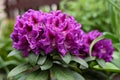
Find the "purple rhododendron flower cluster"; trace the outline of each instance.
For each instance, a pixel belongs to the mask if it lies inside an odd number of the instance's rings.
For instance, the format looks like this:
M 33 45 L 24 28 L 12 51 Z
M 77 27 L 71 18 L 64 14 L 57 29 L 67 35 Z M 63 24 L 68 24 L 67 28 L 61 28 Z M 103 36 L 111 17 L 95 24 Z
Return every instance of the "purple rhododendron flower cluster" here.
M 23 51 L 23 55 L 27 57 L 30 52 L 35 52 L 33 53 L 38 54 L 42 51 L 46 54 L 50 54 L 55 50 L 57 50 L 61 55 L 65 56 L 68 52 L 72 55 L 79 56 L 77 57 L 85 58 L 89 56 L 89 47 L 93 40 L 102 35 L 102 33 L 97 31 L 92 31 L 88 33 L 85 33 L 81 28 L 81 24 L 77 23 L 77 21 L 73 17 L 61 12 L 60 10 L 47 13 L 41 11 L 37 11 L 30 9 L 24 14 L 20 17 L 20 16 L 17 17 L 16 24 L 15 23 L 13 34 L 12 32 L 11 37 L 13 41 L 13 47 L 17 49 L 18 50 Z M 93 56 L 94 56 L 98 58 L 103 59 L 107 62 L 111 61 L 113 52 L 112 41 L 108 39 L 104 39 L 96 43 L 93 49 Z

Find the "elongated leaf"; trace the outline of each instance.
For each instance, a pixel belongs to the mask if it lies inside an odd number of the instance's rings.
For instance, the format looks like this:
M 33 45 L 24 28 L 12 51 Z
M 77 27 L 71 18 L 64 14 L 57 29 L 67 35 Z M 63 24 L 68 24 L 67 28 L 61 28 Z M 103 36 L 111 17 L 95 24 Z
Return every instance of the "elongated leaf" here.
M 86 62 L 92 61 L 96 59 L 95 57 L 88 57 L 86 58 L 85 59 Z
M 0 68 L 3 67 L 11 65 L 18 65 L 19 63 L 19 62 L 12 60 L 11 61 L 7 61 L 3 62 L 0 66 Z
M 89 49 L 90 57 L 92 57 L 92 49 L 95 44 L 99 41 L 105 38 L 103 37 L 105 36 L 101 36 L 97 38 L 90 44 L 90 51 Z
M 9 72 L 8 77 L 12 77 L 18 74 L 23 72 L 24 71 L 25 71 L 31 67 L 29 64 L 21 64 L 23 65 L 19 65 Z
M 44 64 L 47 58 L 47 56 L 40 56 L 38 61 L 37 64 L 42 65 Z
M 50 75 L 48 71 L 42 71 L 33 79 L 36 80 L 48 80 L 49 75 Z
M 51 59 L 47 58 L 47 59 L 44 64 L 40 66 L 41 70 L 46 70 L 52 67 L 53 64 Z
M 25 79 L 28 80 L 34 80 L 37 74 L 34 72 L 30 74 L 29 74 L 27 78 Z
M 71 62 L 71 57 L 70 53 L 66 53 L 68 54 L 64 56 L 61 56 L 64 62 L 68 64 L 69 64 L 70 60 Z
M 98 65 L 94 66 L 93 68 L 100 70 L 112 72 L 120 72 L 120 69 L 113 64 L 111 63 L 106 63 L 106 66 L 103 68 L 102 68 Z
M 120 43 L 115 43 L 117 44 L 113 44 L 114 48 L 116 48 L 119 52 L 120 50 Z
M 99 65 L 103 68 L 105 68 L 106 64 L 106 62 L 105 61 L 101 59 L 98 59 L 96 60 Z
M 29 75 L 26 79 L 27 80 L 48 80 L 49 75 L 48 77 L 49 73 L 48 71 L 41 71 L 38 73 L 39 72 L 34 72 Z
M 76 80 L 85 80 L 85 78 L 81 75 L 78 73 L 74 71 L 72 73 L 75 79 Z
M 26 79 L 28 75 L 24 75 L 26 74 L 22 75 L 18 80 L 26 80 Z
M 113 57 L 113 59 L 111 63 L 113 64 L 120 69 L 120 52 L 114 52 Z
M 120 11 L 120 7 L 111 0 L 109 0 L 107 1 Z
M 114 43 L 118 43 L 119 41 L 119 39 L 114 35 L 108 32 L 104 32 L 103 34 L 104 38 L 107 38 L 112 39 L 113 44 Z
M 10 57 L 16 54 L 19 54 L 21 52 L 17 50 L 14 50 L 10 52 L 7 57 Z
M 58 80 L 75 80 L 74 75 L 73 77 L 72 71 L 69 70 L 65 68 L 58 66 L 54 66 L 52 69 L 53 74 L 57 79 Z
M 72 56 L 72 60 L 78 63 L 87 68 L 88 68 L 88 65 L 86 61 L 78 57 Z
M 34 66 L 37 62 L 37 57 L 34 53 L 30 53 L 32 54 L 29 54 L 28 59 L 30 63 L 30 64 Z
M 113 64 L 120 69 L 120 60 L 116 59 L 114 59 L 111 63 Z

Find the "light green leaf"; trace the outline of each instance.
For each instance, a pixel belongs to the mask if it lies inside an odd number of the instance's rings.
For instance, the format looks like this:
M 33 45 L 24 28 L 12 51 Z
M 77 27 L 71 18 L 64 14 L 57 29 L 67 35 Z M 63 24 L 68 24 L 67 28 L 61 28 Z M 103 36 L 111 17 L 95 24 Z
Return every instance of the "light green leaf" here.
M 88 65 L 86 61 L 78 57 L 72 56 L 72 61 L 74 61 L 78 63 L 87 68 L 88 68 Z
M 16 54 L 19 54 L 21 52 L 17 50 L 14 50 L 10 52 L 7 57 L 10 57 Z
M 106 66 L 103 68 L 102 68 L 98 65 L 94 66 L 93 68 L 100 70 L 112 72 L 120 72 L 120 69 L 113 64 L 111 63 L 106 63 Z
M 34 53 L 30 53 L 28 57 L 28 62 L 29 60 L 30 64 L 34 66 L 35 65 L 37 61 L 37 57 Z
M 75 79 L 76 80 L 85 80 L 85 78 L 81 75 L 78 73 L 74 71 L 72 73 Z
M 92 50 L 94 45 L 99 41 L 105 38 L 103 37 L 105 36 L 101 36 L 99 37 L 94 40 L 93 41 L 90 45 L 90 51 L 89 49 L 90 57 L 92 57 Z
M 120 50 L 120 43 L 115 43 L 117 44 L 113 44 L 114 48 L 116 48 L 119 52 Z
M 9 72 L 8 77 L 12 77 L 16 75 L 25 71 L 31 67 L 29 64 L 22 64 L 20 65 L 19 65 Z
M 119 39 L 114 35 L 108 32 L 104 32 L 103 34 L 104 38 L 107 38 L 112 39 L 113 44 L 114 43 L 118 43 L 119 41 Z
M 66 53 L 68 54 L 64 56 L 61 56 L 61 57 L 65 63 L 69 64 L 70 60 L 71 62 L 71 57 L 70 53 Z
M 106 62 L 104 60 L 100 59 L 96 59 L 97 63 L 103 68 L 106 66 Z
M 66 68 L 64 68 L 60 66 L 57 65 L 53 67 L 52 70 L 53 74 L 57 79 L 58 80 L 75 80 L 74 76 L 73 75 L 72 71 L 71 71 Z
M 107 1 L 120 11 L 120 7 L 116 4 L 114 4 L 116 3 L 111 0 L 109 0 Z
M 86 58 L 85 59 L 86 62 L 92 61 L 96 59 L 95 57 L 88 57 Z
M 120 53 L 118 52 L 114 52 L 113 57 L 113 59 L 111 63 L 113 64 L 120 69 Z
M 18 65 L 19 63 L 19 62 L 12 60 L 8 61 L 6 61 L 1 64 L 0 67 L 0 68 L 3 67 L 11 65 Z
M 51 59 L 47 58 L 47 59 L 44 64 L 40 66 L 41 70 L 46 70 L 52 67 L 53 64 Z
M 47 56 L 39 56 L 39 58 L 37 64 L 42 65 L 44 64 L 47 58 Z
M 26 79 L 28 75 L 25 74 L 23 75 L 18 79 L 16 80 L 26 80 Z
M 113 55 L 113 59 L 112 62 L 107 63 L 109 62 L 105 63 L 104 62 L 99 64 L 102 64 L 103 67 L 102 68 L 97 65 L 98 66 L 94 66 L 94 68 L 102 70 L 105 70 L 113 72 L 120 72 L 120 63 L 119 65 L 120 61 L 120 53 L 115 51 Z

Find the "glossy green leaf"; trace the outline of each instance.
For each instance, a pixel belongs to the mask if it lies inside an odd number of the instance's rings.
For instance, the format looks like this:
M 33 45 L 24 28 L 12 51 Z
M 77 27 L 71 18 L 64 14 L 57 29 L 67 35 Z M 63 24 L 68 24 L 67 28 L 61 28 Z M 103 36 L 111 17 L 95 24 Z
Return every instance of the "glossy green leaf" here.
M 115 43 L 117 44 L 113 44 L 114 48 L 118 50 L 119 52 L 120 50 L 120 43 Z
M 41 70 L 46 70 L 52 67 L 53 63 L 51 59 L 47 58 L 47 59 L 44 64 L 40 66 Z
M 74 75 L 73 77 L 72 71 L 68 70 L 67 68 L 63 68 L 63 67 L 57 65 L 56 67 L 56 65 L 53 67 L 52 68 L 53 75 L 58 79 L 56 80 L 75 80 Z
M 19 79 L 16 80 L 26 80 L 26 79 L 28 75 L 26 74 L 22 75 Z
M 88 57 L 86 58 L 85 59 L 86 62 L 92 61 L 96 59 L 95 57 Z
M 38 56 L 33 53 L 31 53 L 30 55 L 29 53 L 28 59 L 29 63 L 34 66 L 37 62 L 37 58 Z
M 72 72 L 75 79 L 76 80 L 85 80 L 85 78 L 81 75 L 78 73 L 74 71 Z
M 47 58 L 47 56 L 39 56 L 39 58 L 37 64 L 42 65 L 44 64 Z
M 13 69 L 9 72 L 8 77 L 12 77 L 19 74 L 20 73 L 24 72 L 25 71 L 31 67 L 29 64 L 23 64 L 19 65 Z
M 120 69 L 120 53 L 118 52 L 114 52 L 113 57 L 113 59 L 111 63 L 113 64 Z
M 49 76 L 50 75 L 48 71 L 42 71 L 36 76 L 35 77 L 33 80 L 48 80 Z
M 68 54 L 64 56 L 61 56 L 64 62 L 68 64 L 69 64 L 70 60 L 71 62 L 71 57 L 70 53 L 66 53 Z
M 16 54 L 19 54 L 21 52 L 17 50 L 14 50 L 10 52 L 7 57 L 10 57 Z
M 78 63 L 87 68 L 88 68 L 88 65 L 86 61 L 78 57 L 72 56 L 72 61 L 74 61 Z
M 97 63 L 103 68 L 106 66 L 106 62 L 104 60 L 100 59 L 96 59 Z
M 26 79 L 27 80 L 48 80 L 49 74 L 49 72 L 47 71 L 39 71 L 41 72 L 36 72 L 30 73 Z
M 105 65 L 104 68 L 102 68 L 98 65 L 97 65 L 92 68 L 96 68 L 94 69 L 100 70 L 112 72 L 120 72 L 120 69 L 113 64 L 111 63 L 106 63 L 106 67 Z

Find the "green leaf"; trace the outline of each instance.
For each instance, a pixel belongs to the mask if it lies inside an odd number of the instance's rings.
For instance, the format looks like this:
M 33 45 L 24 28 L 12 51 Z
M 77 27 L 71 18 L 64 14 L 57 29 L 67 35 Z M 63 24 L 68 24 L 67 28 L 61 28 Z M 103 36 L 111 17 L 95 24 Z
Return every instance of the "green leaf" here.
M 49 74 L 49 72 L 47 71 L 42 71 L 32 80 L 48 80 Z
M 44 64 L 47 58 L 47 56 L 39 56 L 39 58 L 37 64 L 42 65 Z
M 37 56 L 33 53 L 31 53 L 30 55 L 29 53 L 28 60 L 30 63 L 30 64 L 34 66 L 36 64 L 37 60 Z
M 102 68 L 98 65 L 94 66 L 93 68 L 100 70 L 111 72 L 120 72 L 120 69 L 113 64 L 111 63 L 106 63 L 106 66 L 103 68 Z
M 108 2 L 114 6 L 114 7 L 120 11 L 120 7 L 116 4 L 114 4 L 116 3 L 111 0 L 108 0 Z
M 22 64 L 20 65 L 19 65 L 9 72 L 8 77 L 12 77 L 16 75 L 25 71 L 31 67 L 29 64 Z
M 25 79 L 28 80 L 34 80 L 37 74 L 34 72 L 30 74 L 29 74 L 27 78 Z
M 69 70 L 69 69 L 61 67 L 62 66 L 55 65 L 55 66 L 51 68 L 53 69 L 51 69 L 53 73 L 53 74 L 57 79 L 58 80 L 75 80 L 74 76 L 73 75 L 72 71 Z
M 111 63 L 113 64 L 120 69 L 120 53 L 118 52 L 114 52 L 113 57 L 113 59 Z
M 86 62 L 92 61 L 96 59 L 95 57 L 88 57 L 86 58 L 85 59 Z
M 106 66 L 106 62 L 104 60 L 100 59 L 96 59 L 97 63 L 103 68 Z
M 103 34 L 104 38 L 107 38 L 112 39 L 113 44 L 114 43 L 118 43 L 119 41 L 119 39 L 114 35 L 108 32 L 104 32 Z
M 90 57 L 92 57 L 92 50 L 94 45 L 99 41 L 105 38 L 103 37 L 105 36 L 101 36 L 99 37 L 94 40 L 93 41 L 90 45 L 90 51 L 89 49 Z
M 3 67 L 5 67 L 11 65 L 18 65 L 19 63 L 19 62 L 12 60 L 8 61 L 2 62 L 2 65 L 1 63 L 0 68 Z M 0 60 L 0 62 L 1 62 L 1 61 Z
M 47 58 L 47 59 L 44 64 L 40 66 L 41 70 L 46 70 L 52 67 L 53 64 L 51 59 Z
M 71 62 L 71 57 L 70 53 L 66 53 L 68 54 L 64 56 L 61 56 L 61 57 L 65 63 L 69 64 L 70 60 Z
M 76 80 L 85 80 L 85 78 L 81 75 L 78 73 L 74 71 L 72 73 L 75 79 Z
M 29 75 L 26 79 L 27 80 L 48 80 L 49 74 L 49 72 L 47 71 L 41 71 L 38 73 L 39 72 L 34 72 Z
M 28 75 L 25 74 L 23 75 L 18 79 L 16 80 L 26 80 L 26 79 Z
M 17 50 L 14 50 L 10 52 L 7 57 L 10 57 L 16 54 L 19 54 L 21 52 Z
M 86 61 L 78 57 L 72 56 L 72 61 L 74 61 L 78 63 L 87 68 L 88 68 L 88 65 Z
M 117 44 L 113 44 L 114 48 L 116 48 L 119 52 L 120 50 L 120 43 L 115 43 Z

